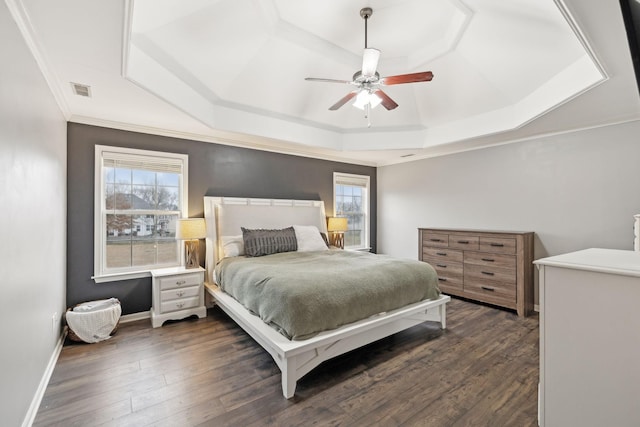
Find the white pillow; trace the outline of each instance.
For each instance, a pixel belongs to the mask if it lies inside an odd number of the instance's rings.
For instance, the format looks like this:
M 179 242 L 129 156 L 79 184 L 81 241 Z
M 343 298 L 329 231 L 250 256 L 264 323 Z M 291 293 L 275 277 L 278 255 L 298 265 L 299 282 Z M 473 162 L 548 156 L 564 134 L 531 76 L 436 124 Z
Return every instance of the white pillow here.
M 222 243 L 223 257 L 231 257 L 244 255 L 244 250 L 243 237 L 241 234 L 236 236 L 222 236 L 221 239 Z
M 301 226 L 295 225 L 293 226 L 296 236 L 298 249 L 296 250 L 301 252 L 314 251 L 329 250 L 317 227 L 315 226 Z

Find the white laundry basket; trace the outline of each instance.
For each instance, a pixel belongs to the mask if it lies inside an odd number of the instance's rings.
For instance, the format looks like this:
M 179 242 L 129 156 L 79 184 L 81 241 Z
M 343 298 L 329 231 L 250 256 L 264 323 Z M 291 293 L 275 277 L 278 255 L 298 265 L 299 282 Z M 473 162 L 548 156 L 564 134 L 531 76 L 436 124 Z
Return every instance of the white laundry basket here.
M 109 339 L 117 330 L 121 313 L 121 308 L 119 300 L 115 298 L 93 301 L 79 304 L 67 310 L 66 315 L 66 319 L 68 327 L 68 336 L 70 340 L 80 342 L 93 343 Z

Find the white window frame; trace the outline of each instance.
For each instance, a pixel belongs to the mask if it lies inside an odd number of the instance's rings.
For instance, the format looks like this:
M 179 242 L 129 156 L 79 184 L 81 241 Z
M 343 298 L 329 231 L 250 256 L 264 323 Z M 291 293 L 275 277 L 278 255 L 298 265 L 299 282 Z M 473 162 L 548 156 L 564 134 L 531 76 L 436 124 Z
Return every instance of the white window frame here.
M 361 187 L 365 189 L 365 193 L 363 202 L 364 224 L 365 229 L 364 231 L 365 239 L 364 246 L 345 246 L 345 249 L 352 250 L 370 250 L 370 180 L 370 176 L 337 172 L 333 172 L 333 200 L 334 210 L 333 215 L 336 216 L 338 215 L 337 211 L 336 190 L 337 185 L 349 185 Z
M 159 264 L 152 267 L 146 266 L 137 266 L 113 269 L 107 269 L 105 265 L 106 233 L 106 220 L 105 191 L 103 165 L 103 160 L 105 155 L 110 158 L 115 157 L 132 160 L 143 157 L 150 161 L 176 164 L 180 163 L 182 168 L 180 187 L 181 195 L 179 203 L 180 217 L 183 218 L 187 217 L 188 201 L 188 155 L 118 147 L 95 145 L 95 167 L 94 190 L 95 197 L 94 212 L 94 274 L 92 278 L 96 283 L 109 282 L 146 277 L 150 277 L 150 270 L 155 268 L 179 266 L 182 262 L 182 245 L 179 245 L 178 261 L 174 264 Z

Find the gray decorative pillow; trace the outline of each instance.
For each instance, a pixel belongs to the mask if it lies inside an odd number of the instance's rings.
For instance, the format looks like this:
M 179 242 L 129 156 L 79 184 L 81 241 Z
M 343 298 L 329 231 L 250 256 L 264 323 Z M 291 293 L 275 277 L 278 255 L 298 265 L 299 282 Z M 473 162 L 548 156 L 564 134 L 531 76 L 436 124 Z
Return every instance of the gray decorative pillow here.
M 244 251 L 246 256 L 255 257 L 278 253 L 282 252 L 297 251 L 297 241 L 295 232 L 293 227 L 276 230 L 262 229 L 248 229 L 241 227 L 243 235 Z

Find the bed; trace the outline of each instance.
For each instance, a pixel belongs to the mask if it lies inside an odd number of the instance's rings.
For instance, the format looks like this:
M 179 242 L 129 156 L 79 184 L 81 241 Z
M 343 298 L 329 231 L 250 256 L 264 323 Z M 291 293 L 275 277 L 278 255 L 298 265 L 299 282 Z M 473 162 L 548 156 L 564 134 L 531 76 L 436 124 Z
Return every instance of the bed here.
M 324 361 L 426 321 L 440 322 L 442 329 L 446 328 L 446 304 L 451 298 L 440 294 L 405 305 L 358 320 L 354 320 L 329 330 L 286 333 L 273 325 L 269 325 L 249 310 L 228 293 L 223 291 L 216 282 L 216 268 L 229 251 L 229 236 L 239 236 L 242 227 L 249 229 L 281 229 L 295 225 L 302 227 L 314 226 L 322 233 L 327 233 L 323 201 L 302 200 L 258 199 L 219 197 L 204 197 L 205 219 L 207 227 L 206 248 L 207 291 L 219 307 L 226 313 L 271 355 L 282 373 L 282 393 L 287 398 L 293 397 L 298 380 Z M 260 259 L 288 257 L 287 253 L 267 256 Z M 315 279 L 319 283 L 325 283 L 326 273 Z M 335 252 L 343 251 L 326 251 L 327 256 L 336 256 Z

